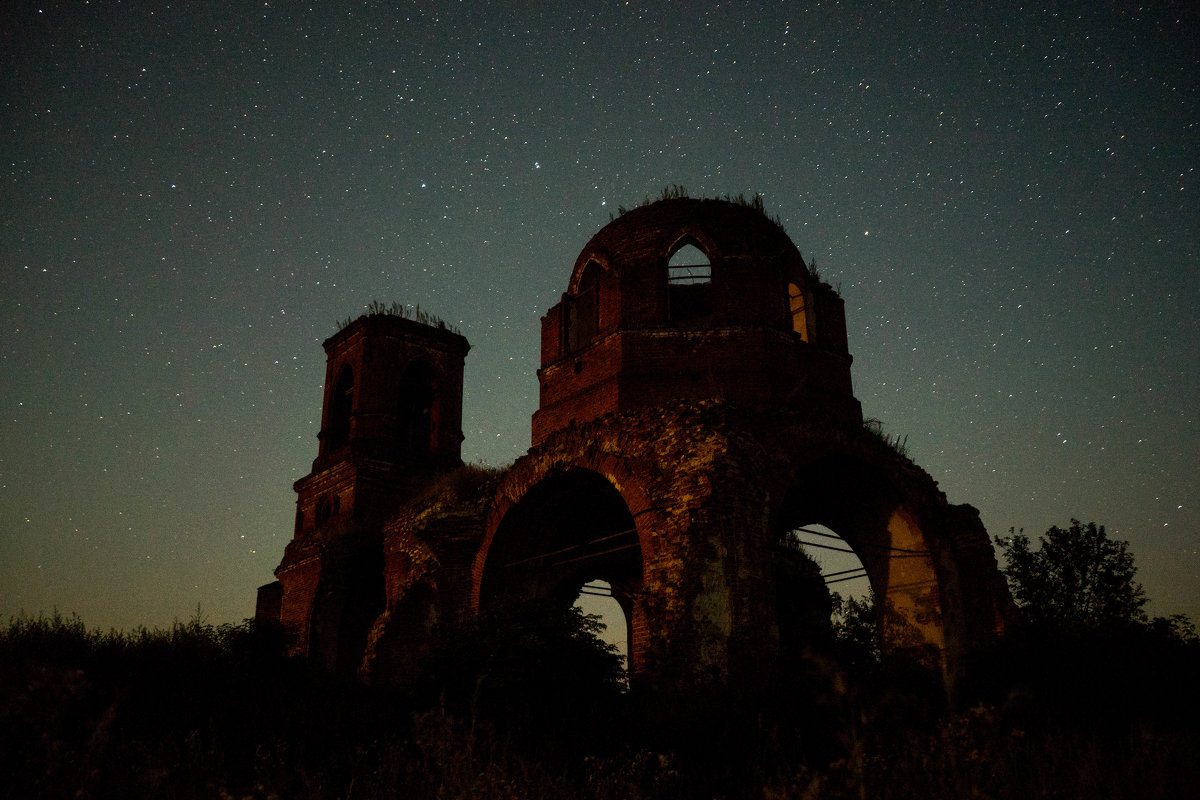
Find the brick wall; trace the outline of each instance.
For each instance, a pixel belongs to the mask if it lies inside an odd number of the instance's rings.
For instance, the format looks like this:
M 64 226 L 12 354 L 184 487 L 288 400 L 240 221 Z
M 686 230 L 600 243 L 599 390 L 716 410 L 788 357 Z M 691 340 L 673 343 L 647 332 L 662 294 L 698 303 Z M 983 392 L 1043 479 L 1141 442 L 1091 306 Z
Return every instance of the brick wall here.
M 533 420 L 533 448 L 501 476 L 478 483 L 433 480 L 459 458 L 464 338 L 406 320 L 365 318 L 328 340 L 326 427 L 334 380 L 349 365 L 358 381 L 346 447 L 322 448 L 312 474 L 297 482 L 297 530 L 276 573 L 279 582 L 260 591 L 260 607 L 296 632 L 299 651 L 349 640 L 312 623 L 313 603 L 342 578 L 379 586 L 381 608 L 366 608 L 373 618 L 337 613 L 367 631 L 363 664 L 372 669 L 412 669 L 436 624 L 522 597 L 565 597 L 587 579 L 609 580 L 629 622 L 632 671 L 655 685 L 678 689 L 714 681 L 753 679 L 782 651 L 777 613 L 781 596 L 778 540 L 796 524 L 817 522 L 838 529 L 898 613 L 885 633 L 944 666 L 948 684 L 971 653 L 996 641 L 1012 606 L 975 509 L 949 505 L 930 476 L 863 428 L 859 403 L 853 398 L 843 301 L 831 287 L 814 279 L 783 231 L 756 210 L 717 201 L 671 200 L 632 211 L 596 233 L 580 254 L 562 300 L 542 320 L 540 404 Z M 394 451 L 396 377 L 419 358 L 434 367 L 445 402 L 439 422 L 439 459 L 419 464 L 387 460 Z M 686 319 L 673 318 L 666 264 L 681 242 L 695 243 L 709 257 L 711 311 Z M 804 291 L 807 341 L 793 330 L 787 292 L 789 282 Z M 377 550 L 379 566 L 369 575 L 337 570 L 338 560 Z M 335 497 L 340 517 L 322 524 L 316 510 Z M 571 318 L 594 308 L 596 317 L 571 334 Z M 585 268 L 592 290 L 573 308 Z M 923 557 L 893 563 L 894 548 Z
M 282 586 L 282 597 L 279 621 L 293 636 L 293 652 L 307 655 L 311 632 L 311 619 L 313 606 L 321 576 L 321 563 L 319 557 L 313 557 L 278 570 L 276 576 Z
M 539 409 L 532 420 L 534 446 L 554 431 L 616 411 L 680 400 L 722 399 L 762 405 L 796 403 L 838 407 L 850 418 L 859 412 L 851 393 L 850 366 L 842 301 L 831 288 L 811 277 L 797 249 L 777 226 L 758 212 L 732 202 L 685 200 L 662 201 L 629 213 L 599 231 L 581 252 L 564 298 L 543 317 Z M 710 261 L 711 283 L 676 288 L 710 295 L 711 312 L 684 319 L 674 318 L 667 266 L 674 249 L 686 240 L 702 249 Z M 593 340 L 570 349 L 570 308 L 582 271 L 589 265 L 599 265 L 597 333 Z M 802 285 L 809 300 L 809 327 L 816 333 L 811 344 L 793 331 L 786 287 L 791 283 Z

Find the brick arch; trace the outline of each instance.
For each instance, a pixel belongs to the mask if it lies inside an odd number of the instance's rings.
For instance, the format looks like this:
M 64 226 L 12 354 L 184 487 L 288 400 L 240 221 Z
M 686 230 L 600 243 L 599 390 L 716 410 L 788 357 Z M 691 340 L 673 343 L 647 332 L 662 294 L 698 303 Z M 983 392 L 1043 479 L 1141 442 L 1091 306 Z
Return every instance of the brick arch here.
M 586 250 L 578 257 L 568 284 L 567 293 L 573 295 L 579 293 L 580 282 L 585 272 L 594 264 L 600 269 L 602 278 L 607 278 L 613 274 L 614 268 L 607 254 L 601 251 L 592 251 Z
M 585 562 L 577 573 L 554 576 L 560 593 L 553 598 L 561 602 L 573 602 L 571 591 L 585 580 L 607 580 L 627 622 L 629 668 L 632 675 L 642 673 L 647 666 L 656 599 L 647 597 L 644 581 L 663 572 L 658 562 L 661 548 L 654 538 L 666 527 L 664 510 L 650 498 L 660 497 L 656 470 L 647 466 L 644 439 L 632 437 L 619 425 L 595 424 L 586 429 L 564 432 L 542 448 L 536 448 L 513 465 L 495 488 L 485 516 L 480 544 L 473 560 L 467 604 L 469 613 L 477 613 L 488 604 L 487 587 L 490 559 L 497 557 L 496 540 L 506 520 L 525 500 L 559 476 L 584 473 L 612 490 L 611 499 L 619 501 L 627 514 L 627 522 L 635 533 L 627 540 L 611 539 L 609 543 L 620 547 L 636 542 L 636 550 L 619 552 L 613 564 L 602 561 Z M 542 585 L 540 597 L 550 597 L 554 586 Z
M 657 551 L 650 533 L 657 510 L 650 501 L 650 493 L 639 470 L 624 459 L 612 453 L 576 453 L 548 456 L 532 453 L 517 461 L 505 474 L 494 492 L 485 520 L 483 536 L 472 565 L 469 605 L 473 612 L 479 611 L 482 584 L 493 542 L 506 517 L 530 492 L 550 478 L 574 470 L 590 472 L 606 480 L 620 497 L 633 520 L 643 562 Z
M 519 573 L 531 562 L 561 570 L 530 576 L 544 594 L 574 579 L 551 545 L 594 545 L 605 534 L 623 535 L 636 559 L 594 563 L 641 574 L 640 589 L 625 594 L 635 638 L 640 617 L 646 678 L 673 690 L 762 676 L 779 654 L 777 610 L 785 606 L 777 589 L 805 575 L 781 570 L 773 536 L 789 523 L 825 522 L 863 550 L 878 587 L 905 600 L 922 643 L 937 649 L 947 675 L 998 642 L 1011 603 L 977 510 L 949 504 L 930 476 L 864 430 L 861 406 L 853 394 L 844 303 L 836 290 L 810 273 L 794 243 L 756 204 L 676 198 L 641 206 L 613 220 L 589 239 L 575 262 L 566 294 L 542 316 L 538 407 L 531 424 L 532 449 L 504 475 L 480 483 L 445 474 L 461 465 L 461 388 L 467 340 L 449 331 L 386 315 L 365 315 L 326 341 L 326 389 L 321 448 L 311 474 L 296 483 L 299 525 L 264 601 L 308 643 L 314 604 L 323 616 L 312 645 L 336 661 L 348 652 L 342 632 L 359 636 L 365 617 L 346 611 L 344 586 L 361 585 L 357 554 L 376 547 L 378 534 L 395 542 L 389 514 L 421 515 L 420 535 L 437 557 L 437 610 L 455 617 L 479 611 L 493 559 Z M 446 382 L 445 420 L 430 459 L 389 458 L 396 449 L 396 367 L 418 353 L 430 358 Z M 684 237 L 707 255 L 714 283 L 706 293 L 670 292 L 670 255 Z M 331 394 L 343 363 L 357 371 L 352 429 L 346 447 L 327 453 Z M 578 320 L 584 271 L 594 262 L 603 271 L 596 296 L 596 336 L 570 338 L 572 312 Z M 339 491 L 358 528 L 305 527 L 323 494 Z M 399 596 L 389 581 L 412 578 L 413 566 L 399 558 L 384 562 L 388 601 Z M 788 282 L 803 290 L 803 317 L 789 308 Z M 903 550 L 918 551 L 909 565 L 886 555 Z M 379 591 L 359 605 L 376 609 Z M 345 546 L 345 560 L 327 546 Z M 524 585 L 509 576 L 502 587 Z
M 961 608 L 963 595 L 1000 596 L 990 584 L 988 565 L 975 554 L 964 557 L 964 550 L 990 553 L 990 543 L 974 508 L 949 505 L 930 475 L 868 433 L 829 436 L 794 432 L 783 440 L 802 456 L 789 460 L 772 485 L 768 535 L 779 536 L 798 524 L 821 524 L 835 531 L 860 558 L 876 596 L 886 601 L 879 622 L 885 653 L 914 658 L 942 671 L 948 686 L 953 684 L 960 666 L 958 643 L 985 637 L 996 627 L 985 615 L 998 613 L 994 607 L 973 617 Z
M 814 461 L 808 470 L 798 470 L 796 479 L 779 504 L 776 531 L 777 535 L 801 525 L 821 524 L 836 532 L 861 560 L 875 595 L 904 613 L 909 631 L 898 621 L 890 632 L 892 643 L 917 640 L 940 648 L 945 644 L 940 619 L 942 577 L 938 573 L 932 544 L 923 531 L 913 507 L 897 492 L 886 474 L 875 472 L 851 460 L 831 457 Z
M 724 256 L 719 245 L 702 227 L 689 224 L 679 229 L 663 255 L 663 263 L 668 263 L 678 251 L 690 245 L 701 251 L 708 260 L 709 264 L 714 264 Z

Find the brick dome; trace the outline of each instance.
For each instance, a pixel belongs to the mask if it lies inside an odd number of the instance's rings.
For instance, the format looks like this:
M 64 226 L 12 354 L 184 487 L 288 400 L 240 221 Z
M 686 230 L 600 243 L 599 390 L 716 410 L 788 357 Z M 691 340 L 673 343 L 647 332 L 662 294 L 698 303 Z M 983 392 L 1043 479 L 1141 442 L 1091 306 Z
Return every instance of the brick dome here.
M 607 264 L 619 273 L 630 271 L 654 271 L 683 244 L 691 244 L 705 253 L 711 261 L 746 261 L 762 264 L 783 264 L 802 273 L 795 276 L 803 280 L 807 278 L 807 269 L 799 251 L 781 227 L 756 208 L 740 203 L 721 200 L 681 198 L 660 201 L 634 209 L 613 220 L 590 239 L 576 259 L 568 291 L 576 291 L 583 270 L 592 259 Z
M 811 275 L 799 252 L 783 230 L 757 208 L 736 202 L 682 198 L 659 201 L 633 210 L 612 221 L 588 241 L 573 266 L 566 293 L 542 320 L 541 397 L 532 427 L 535 446 L 555 430 L 614 411 L 680 401 L 722 400 L 744 405 L 819 405 L 858 414 L 858 403 L 852 398 L 843 304 L 834 290 Z

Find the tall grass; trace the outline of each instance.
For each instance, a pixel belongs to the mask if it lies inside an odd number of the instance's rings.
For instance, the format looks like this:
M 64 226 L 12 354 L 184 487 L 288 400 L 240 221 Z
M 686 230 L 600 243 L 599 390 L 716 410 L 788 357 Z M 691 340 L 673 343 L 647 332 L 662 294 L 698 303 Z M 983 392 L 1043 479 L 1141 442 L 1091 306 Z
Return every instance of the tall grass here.
M 974 707 L 948 711 L 934 690 L 881 667 L 852 675 L 836 663 L 809 656 L 770 684 L 686 697 L 622 693 L 602 645 L 589 650 L 586 619 L 495 621 L 454 632 L 423 680 L 403 691 L 335 680 L 286 657 L 282 632 L 252 624 L 211 626 L 198 616 L 166 630 L 104 633 L 89 630 L 76 618 L 13 619 L 0 636 L 0 793 L 9 797 L 332 798 L 898 798 L 1185 797 L 1199 785 L 1200 741 L 1194 716 L 1131 703 L 1117 716 L 1103 712 L 1111 697 L 1096 696 L 1091 714 L 1043 701 L 1046 688 L 1023 681 L 1018 658 L 1003 663 L 1009 679 Z M 1137 688 L 1112 685 L 1113 693 Z

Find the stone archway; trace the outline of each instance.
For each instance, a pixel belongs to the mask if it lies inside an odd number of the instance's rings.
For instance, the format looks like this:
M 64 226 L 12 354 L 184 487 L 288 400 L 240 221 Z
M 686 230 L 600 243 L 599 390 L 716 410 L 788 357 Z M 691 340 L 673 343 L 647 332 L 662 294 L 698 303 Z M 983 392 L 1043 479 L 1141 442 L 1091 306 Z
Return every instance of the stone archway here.
M 864 428 L 852 434 L 789 424 L 762 453 L 778 480 L 772 482 L 769 533 L 775 541 L 800 525 L 815 523 L 833 530 L 857 555 L 880 605 L 879 630 L 883 657 L 919 662 L 940 674 L 950 693 L 969 670 L 971 657 L 992 647 L 1004 631 L 1010 602 L 996 567 L 990 541 L 976 509 L 967 505 L 951 505 L 929 474 Z
M 909 657 L 943 670 L 946 638 L 941 610 L 943 577 L 939 575 L 933 547 L 919 523 L 912 502 L 889 471 L 848 453 L 830 453 L 796 468 L 776 515 L 772 533 L 777 541 L 792 531 L 815 523 L 833 530 L 859 559 L 880 607 L 880 641 L 886 657 Z
M 534 468 L 526 475 L 518 468 L 500 495 L 506 499 L 493 514 L 475 563 L 472 597 L 475 610 L 484 613 L 501 605 L 546 599 L 567 608 L 575 601 L 582 586 L 597 579 L 606 582 L 625 617 L 630 669 L 635 673 L 643 662 L 645 618 L 640 602 L 643 585 L 643 549 L 633 511 L 611 478 L 588 466 L 568 466 L 559 462 L 546 469 Z
M 542 317 L 538 409 L 532 418 L 531 449 L 504 474 L 447 500 L 461 453 L 461 384 L 467 340 L 445 329 L 372 313 L 326 340 L 327 372 L 321 448 L 312 473 L 297 483 L 297 525 L 278 572 L 280 587 L 263 591 L 264 611 L 294 628 L 303 646 L 333 664 L 349 663 L 368 630 L 386 633 L 389 613 L 397 616 L 396 629 L 420 633 L 434 619 L 455 620 L 505 602 L 541 597 L 569 605 L 585 580 L 606 580 L 629 619 L 631 673 L 667 689 L 758 681 L 780 656 L 781 582 L 807 580 L 802 567 L 783 571 L 775 545 L 789 526 L 818 522 L 838 532 L 858 554 L 876 592 L 898 612 L 884 627 L 886 645 L 941 667 L 948 687 L 999 640 L 1012 606 L 986 532 L 974 507 L 950 504 L 929 475 L 864 427 L 861 405 L 853 395 L 844 301 L 802 258 L 797 247 L 758 204 L 673 197 L 623 214 L 594 235 L 577 257 L 565 296 Z M 384 539 L 384 556 L 346 566 L 337 548 L 356 530 Z M 700 247 L 707 265 L 671 263 L 681 241 Z M 355 408 L 342 448 L 332 448 L 349 393 Z M 400 381 L 394 364 L 428 363 Z M 434 594 L 405 593 L 427 574 Z M 352 527 L 340 529 L 336 498 Z M 430 458 L 395 458 L 417 448 Z

